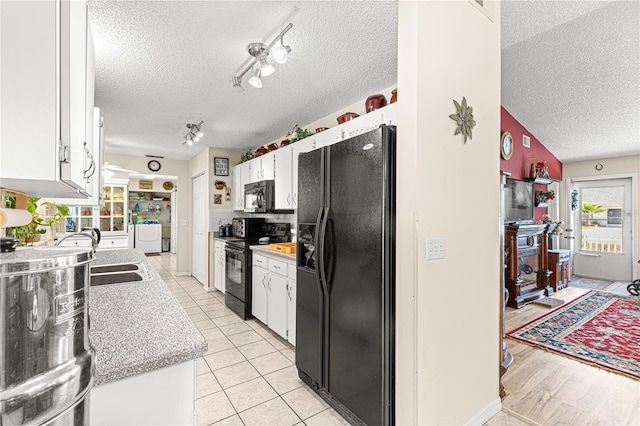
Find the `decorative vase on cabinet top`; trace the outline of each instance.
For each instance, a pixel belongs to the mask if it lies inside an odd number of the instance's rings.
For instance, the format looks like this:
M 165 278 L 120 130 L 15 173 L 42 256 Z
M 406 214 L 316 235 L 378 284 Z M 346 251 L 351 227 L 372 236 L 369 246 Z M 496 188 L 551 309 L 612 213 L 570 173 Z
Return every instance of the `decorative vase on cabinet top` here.
M 284 147 L 290 144 L 290 141 L 287 139 L 286 139 L 282 141 L 281 140 L 280 147 Z
M 387 101 L 384 95 L 380 94 L 375 94 L 370 96 L 366 100 L 365 105 L 367 113 L 383 107 L 387 105 Z
M 278 149 L 278 145 L 275 143 L 271 143 L 267 145 L 268 152 L 274 151 L 274 150 Z
M 355 118 L 359 117 L 359 115 L 355 113 L 349 112 L 346 113 L 338 117 L 337 120 L 339 124 L 342 124 Z
M 266 154 L 268 151 L 268 149 L 263 146 L 261 146 L 256 149 L 256 156 L 260 156 Z
M 396 102 L 397 102 L 397 89 L 393 89 L 395 90 L 392 90 L 392 94 L 390 102 L 392 104 Z
M 318 127 L 320 128 L 316 128 L 315 131 L 317 133 L 319 133 L 329 129 L 328 127 Z

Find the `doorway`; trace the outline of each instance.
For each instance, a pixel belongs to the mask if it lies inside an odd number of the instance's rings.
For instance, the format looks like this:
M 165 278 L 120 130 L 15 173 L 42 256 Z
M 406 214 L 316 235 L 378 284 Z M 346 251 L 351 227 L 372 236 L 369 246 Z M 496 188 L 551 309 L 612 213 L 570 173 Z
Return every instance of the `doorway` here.
M 622 281 L 631 281 L 633 276 L 634 256 L 632 245 L 634 228 L 632 217 L 632 177 L 612 177 L 599 179 L 587 178 L 574 180 L 569 202 L 573 201 L 571 219 L 574 232 L 573 248 L 574 256 L 574 275 L 586 277 Z

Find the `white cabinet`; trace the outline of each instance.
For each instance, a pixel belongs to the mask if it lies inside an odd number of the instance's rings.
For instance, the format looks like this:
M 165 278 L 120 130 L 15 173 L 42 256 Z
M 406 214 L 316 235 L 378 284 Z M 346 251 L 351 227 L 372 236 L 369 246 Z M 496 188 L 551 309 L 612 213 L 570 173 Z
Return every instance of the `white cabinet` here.
M 56 203 L 70 206 L 99 207 L 103 207 L 105 202 L 103 165 L 104 161 L 104 135 L 103 120 L 100 114 L 100 108 L 93 108 L 93 125 L 92 129 L 93 135 L 91 139 L 91 146 L 87 148 L 86 155 L 87 155 L 85 169 L 86 191 L 88 198 L 84 199 L 80 198 L 55 198 Z
M 277 150 L 273 153 L 275 161 L 274 185 L 275 197 L 274 204 L 276 210 L 290 210 L 294 208 L 292 186 L 292 146 L 287 146 Z
M 250 174 L 249 178 L 247 182 L 243 182 L 244 184 L 256 182 L 264 180 L 270 180 L 274 179 L 274 156 L 272 151 L 257 158 L 251 160 L 247 162 L 250 168 Z
M 265 255 L 254 251 L 252 265 L 252 315 L 291 343 L 295 345 L 295 262 L 276 255 Z
M 251 302 L 252 310 L 252 315 L 268 326 L 267 307 L 268 302 L 267 297 L 268 297 L 267 282 L 269 273 L 266 267 L 266 258 L 259 256 L 254 253 L 253 256 L 252 281 L 252 298 Z M 256 262 L 256 258 L 262 258 L 266 268 L 259 266 L 261 262 Z
M 214 283 L 215 288 L 224 294 L 225 292 L 226 267 L 225 252 L 226 242 L 222 241 L 216 240 L 215 245 L 215 254 L 214 258 L 215 262 Z
M 296 283 L 296 269 L 295 264 L 289 264 L 288 271 L 287 296 L 287 327 L 288 333 L 287 338 L 290 343 L 295 346 L 296 342 L 296 293 L 297 288 Z
M 92 83 L 93 64 L 88 64 L 92 59 L 91 48 L 88 56 L 87 47 L 91 40 L 88 34 L 86 1 L 57 1 L 39 2 L 0 2 L 1 35 L 2 45 L 1 59 L 2 67 L 1 77 L 2 94 L 0 107 L 2 127 L 0 131 L 0 186 L 22 191 L 31 196 L 85 198 L 85 142 L 87 138 L 87 120 L 92 113 L 93 104 L 87 105 L 92 94 Z
M 250 178 L 251 176 L 251 160 L 238 165 L 233 168 L 233 183 L 234 187 L 233 194 L 233 210 L 244 210 L 244 185 L 251 182 Z

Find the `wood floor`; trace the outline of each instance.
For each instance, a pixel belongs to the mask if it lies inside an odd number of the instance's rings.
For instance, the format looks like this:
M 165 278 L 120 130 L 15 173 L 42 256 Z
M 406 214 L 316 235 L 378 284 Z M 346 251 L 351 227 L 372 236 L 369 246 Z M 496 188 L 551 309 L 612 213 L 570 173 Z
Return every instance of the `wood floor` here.
M 507 338 L 507 347 L 514 357 L 513 363 L 503 377 L 503 382 L 507 395 L 502 401 L 503 410 L 516 416 L 532 424 L 549 425 L 640 425 L 640 381 L 629 378 L 521 343 Z M 551 309 L 535 304 L 530 304 L 518 310 L 509 307 L 505 312 L 505 330 L 509 331 L 546 313 Z M 567 302 L 587 292 L 587 289 L 570 287 L 556 293 L 552 297 L 561 299 Z

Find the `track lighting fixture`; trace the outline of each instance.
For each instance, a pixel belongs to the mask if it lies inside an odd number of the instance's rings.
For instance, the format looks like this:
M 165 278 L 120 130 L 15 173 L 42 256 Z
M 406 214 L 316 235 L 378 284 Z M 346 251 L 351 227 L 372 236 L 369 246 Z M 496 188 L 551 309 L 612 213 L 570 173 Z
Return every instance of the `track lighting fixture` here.
M 200 129 L 203 123 L 202 119 L 199 123 L 195 124 L 187 123 L 186 126 L 189 130 L 185 136 L 183 137 L 184 141 L 182 143 L 188 146 L 192 146 L 194 142 L 198 142 L 204 134 Z
M 248 81 L 254 88 L 262 88 L 262 77 L 267 77 L 275 72 L 275 68 L 269 62 L 269 55 L 271 55 L 276 63 L 283 64 L 286 62 L 288 55 L 291 51 L 291 47 L 283 45 L 283 36 L 294 26 L 290 22 L 273 41 L 267 45 L 259 42 L 251 43 L 247 46 L 247 52 L 254 58 L 247 67 L 238 75 L 232 78 L 234 92 L 243 92 L 242 79 L 245 74 L 251 70 L 252 75 Z M 253 67 L 258 64 L 256 68 Z

